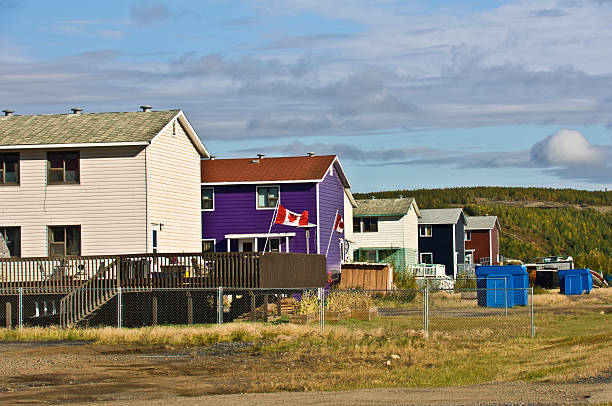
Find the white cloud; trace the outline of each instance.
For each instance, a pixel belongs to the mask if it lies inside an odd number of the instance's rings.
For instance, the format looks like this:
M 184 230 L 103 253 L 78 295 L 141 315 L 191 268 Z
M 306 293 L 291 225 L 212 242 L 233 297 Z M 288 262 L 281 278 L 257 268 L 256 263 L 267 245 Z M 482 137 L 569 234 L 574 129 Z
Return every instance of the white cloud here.
M 534 145 L 530 151 L 531 159 L 538 164 L 556 166 L 598 166 L 603 164 L 606 157 L 606 152 L 603 147 L 591 144 L 588 139 L 578 131 L 566 129 L 562 129 L 555 134 L 550 136 Z

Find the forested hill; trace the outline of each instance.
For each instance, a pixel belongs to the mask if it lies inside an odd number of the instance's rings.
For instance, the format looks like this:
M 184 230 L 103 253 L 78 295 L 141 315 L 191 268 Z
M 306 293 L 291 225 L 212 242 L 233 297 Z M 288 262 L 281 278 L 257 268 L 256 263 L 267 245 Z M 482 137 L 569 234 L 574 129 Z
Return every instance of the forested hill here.
M 484 199 L 494 201 L 525 201 L 554 202 L 572 205 L 584 205 L 603 206 L 612 205 L 612 191 L 592 191 L 569 189 L 502 187 L 459 187 L 455 188 L 402 190 L 385 191 L 355 194 L 355 198 L 365 198 L 373 196 L 379 198 L 389 198 L 402 196 L 407 197 L 414 197 L 420 207 L 431 208 L 441 208 L 450 205 L 460 205 L 475 204 Z
M 356 199 L 368 198 L 373 196 L 377 198 L 414 197 L 420 208 L 464 207 L 466 215 L 494 215 L 498 217 L 501 225 L 500 252 L 506 257 L 530 261 L 539 256 L 558 255 L 573 255 L 578 266 L 612 272 L 612 191 L 588 191 L 568 189 L 495 187 L 462 187 L 459 188 L 402 190 L 355 194 Z

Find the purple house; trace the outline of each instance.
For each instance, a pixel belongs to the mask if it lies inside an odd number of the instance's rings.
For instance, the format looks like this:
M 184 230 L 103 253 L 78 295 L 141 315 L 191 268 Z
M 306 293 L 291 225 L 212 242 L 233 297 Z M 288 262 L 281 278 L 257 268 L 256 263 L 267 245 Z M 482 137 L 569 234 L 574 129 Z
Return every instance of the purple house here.
M 327 254 L 327 270 L 333 273 L 338 273 L 346 252 L 344 232 L 332 232 L 337 212 L 344 218 L 345 199 L 350 199 L 350 185 L 337 156 L 315 156 L 264 158 L 261 154 L 258 159 L 217 159 L 203 160 L 201 165 L 202 217 L 202 251 L 255 252 L 268 251 Z M 291 212 L 301 213 L 307 210 L 310 224 L 308 243 L 306 229 L 272 223 L 277 202 Z

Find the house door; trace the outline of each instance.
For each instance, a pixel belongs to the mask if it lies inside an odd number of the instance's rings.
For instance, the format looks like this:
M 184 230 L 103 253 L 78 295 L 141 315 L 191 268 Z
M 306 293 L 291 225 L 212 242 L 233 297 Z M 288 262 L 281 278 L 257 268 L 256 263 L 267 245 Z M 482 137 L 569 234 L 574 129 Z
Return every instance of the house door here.
M 255 243 L 254 239 L 240 239 L 239 242 L 239 252 L 254 252 L 255 248 Z
M 473 265 L 473 260 L 474 252 L 466 251 L 465 256 L 465 264 L 471 265 L 472 263 Z

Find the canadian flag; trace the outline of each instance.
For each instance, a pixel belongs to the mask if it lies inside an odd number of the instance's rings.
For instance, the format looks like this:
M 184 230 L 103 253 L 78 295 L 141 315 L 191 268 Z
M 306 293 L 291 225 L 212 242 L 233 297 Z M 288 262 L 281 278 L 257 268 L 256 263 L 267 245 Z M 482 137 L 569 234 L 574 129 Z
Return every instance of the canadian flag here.
M 279 205 L 275 221 L 275 224 L 279 224 L 298 227 L 299 226 L 304 226 L 308 225 L 308 211 L 304 211 L 300 214 L 298 214 L 288 210 L 281 205 Z
M 336 231 L 339 233 L 343 233 L 344 229 L 344 223 L 340 213 L 337 213 L 334 225 L 334 231 Z

